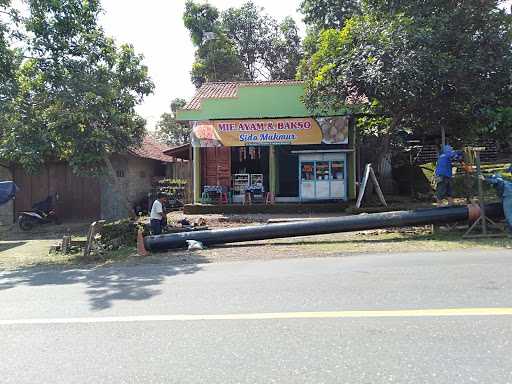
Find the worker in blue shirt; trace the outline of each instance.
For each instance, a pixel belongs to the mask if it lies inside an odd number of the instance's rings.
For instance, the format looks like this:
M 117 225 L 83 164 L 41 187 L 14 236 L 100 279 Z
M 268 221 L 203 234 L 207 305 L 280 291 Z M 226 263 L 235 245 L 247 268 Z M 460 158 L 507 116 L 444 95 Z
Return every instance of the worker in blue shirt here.
M 452 161 L 460 161 L 462 158 L 462 151 L 456 151 L 449 145 L 445 145 L 441 150 L 435 170 L 435 175 L 437 184 L 436 191 L 436 199 L 439 204 L 443 199 L 447 199 L 451 206 L 453 203 L 453 197 L 452 180 L 453 174 L 452 167 L 453 169 Z
M 505 179 L 501 174 L 497 173 L 491 176 L 483 177 L 485 181 L 495 187 L 499 197 L 503 200 L 503 208 L 509 231 L 512 231 L 512 181 Z M 512 173 L 512 164 L 507 171 L 508 173 Z

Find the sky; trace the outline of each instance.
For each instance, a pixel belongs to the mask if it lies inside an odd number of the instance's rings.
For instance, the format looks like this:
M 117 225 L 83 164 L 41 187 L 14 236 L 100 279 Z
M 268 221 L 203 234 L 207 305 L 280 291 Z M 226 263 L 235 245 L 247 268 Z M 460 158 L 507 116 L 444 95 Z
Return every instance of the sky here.
M 119 43 L 131 43 L 137 52 L 143 54 L 145 58 L 144 62 L 149 67 L 149 73 L 155 84 L 154 94 L 146 98 L 143 104 L 139 106 L 137 110 L 147 121 L 147 128 L 152 131 L 162 113 L 170 111 L 171 100 L 178 97 L 189 99 L 193 96 L 195 89 L 190 80 L 190 72 L 194 58 L 194 48 L 190 40 L 189 34 L 183 24 L 182 17 L 186 0 L 103 0 L 102 5 L 105 11 L 100 21 L 108 35 L 112 36 Z M 300 0 L 255 0 L 254 2 L 265 9 L 267 13 L 280 20 L 287 16 L 291 16 L 299 23 L 302 17 L 296 11 Z M 241 6 L 246 0 L 209 0 L 208 2 L 221 10 L 235 6 Z
M 194 49 L 188 33 L 183 24 L 182 17 L 186 0 L 103 0 L 102 4 L 105 11 L 100 20 L 107 34 L 115 38 L 118 43 L 128 43 L 133 44 L 137 52 L 145 56 L 145 63 L 149 69 L 149 73 L 155 84 L 154 94 L 146 98 L 143 104 L 136 109 L 148 121 L 147 128 L 152 131 L 161 114 L 170 111 L 170 101 L 177 97 L 189 99 L 193 96 L 195 89 L 191 82 L 189 73 L 194 59 Z M 303 30 L 302 17 L 296 10 L 301 0 L 253 0 L 256 4 L 264 8 L 267 13 L 280 20 L 287 16 L 292 16 Z M 247 0 L 209 0 L 208 2 L 221 10 L 235 6 L 240 6 Z M 507 0 L 502 6 L 510 9 L 512 0 Z

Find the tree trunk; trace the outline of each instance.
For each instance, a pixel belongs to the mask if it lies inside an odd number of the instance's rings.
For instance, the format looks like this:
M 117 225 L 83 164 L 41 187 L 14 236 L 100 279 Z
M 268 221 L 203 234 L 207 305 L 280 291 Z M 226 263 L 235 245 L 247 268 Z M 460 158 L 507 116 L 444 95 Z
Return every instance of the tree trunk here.
M 112 164 L 108 155 L 103 158 L 106 164 L 109 175 L 113 182 L 113 184 L 125 206 L 131 219 L 135 219 L 137 217 L 134 210 L 129 201 L 125 193 L 125 191 L 122 187 L 118 179 L 114 168 Z
M 389 149 L 390 134 L 386 134 L 383 138 L 382 147 L 382 151 L 380 155 L 378 161 L 377 168 L 379 176 L 379 183 L 384 194 L 388 194 L 393 193 L 393 181 L 392 174 L 391 153 Z
M 378 160 L 377 168 L 378 174 L 379 183 L 383 193 L 386 194 L 390 194 L 394 192 L 394 184 L 392 174 L 392 166 L 391 157 L 392 155 L 390 149 L 391 136 L 393 133 L 401 117 L 393 117 L 389 128 L 382 137 L 381 146 L 381 151 Z

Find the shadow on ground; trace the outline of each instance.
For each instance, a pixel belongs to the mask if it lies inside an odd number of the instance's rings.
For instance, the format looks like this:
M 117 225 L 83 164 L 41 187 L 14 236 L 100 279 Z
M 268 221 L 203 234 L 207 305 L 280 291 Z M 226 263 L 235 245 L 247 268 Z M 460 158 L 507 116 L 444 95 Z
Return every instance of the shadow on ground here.
M 112 307 L 115 302 L 121 300 L 130 300 L 137 301 L 146 300 L 161 293 L 158 287 L 164 280 L 180 274 L 194 274 L 202 269 L 196 264 L 174 265 L 161 265 L 144 265 L 113 267 L 95 267 L 90 269 L 68 268 L 57 269 L 53 268 L 29 267 L 10 271 L 0 272 L 0 291 L 24 285 L 35 286 L 44 286 L 48 285 L 61 286 L 73 284 L 82 284 L 87 287 L 86 292 L 89 298 L 90 305 L 93 310 L 100 311 Z
M 88 222 L 68 222 L 58 225 L 48 224 L 37 226 L 29 231 L 23 231 L 15 224 L 8 227 L 0 227 L 0 240 L 13 241 L 38 240 L 60 239 L 67 234 L 71 234 L 74 236 L 86 236 L 90 223 Z
M 18 241 L 16 242 L 4 242 L 0 243 L 0 253 L 14 248 L 22 246 L 26 244 L 26 242 L 22 241 Z

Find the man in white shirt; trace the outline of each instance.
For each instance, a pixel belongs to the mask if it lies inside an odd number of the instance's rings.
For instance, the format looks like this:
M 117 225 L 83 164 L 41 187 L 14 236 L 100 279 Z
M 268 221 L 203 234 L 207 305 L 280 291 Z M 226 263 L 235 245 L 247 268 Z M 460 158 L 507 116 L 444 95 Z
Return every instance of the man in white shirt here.
M 163 204 L 167 198 L 164 193 L 158 193 L 157 198 L 153 203 L 150 215 L 150 219 L 151 231 L 153 235 L 158 235 L 162 233 L 162 229 L 164 225 L 164 216 L 165 214 L 163 208 Z

